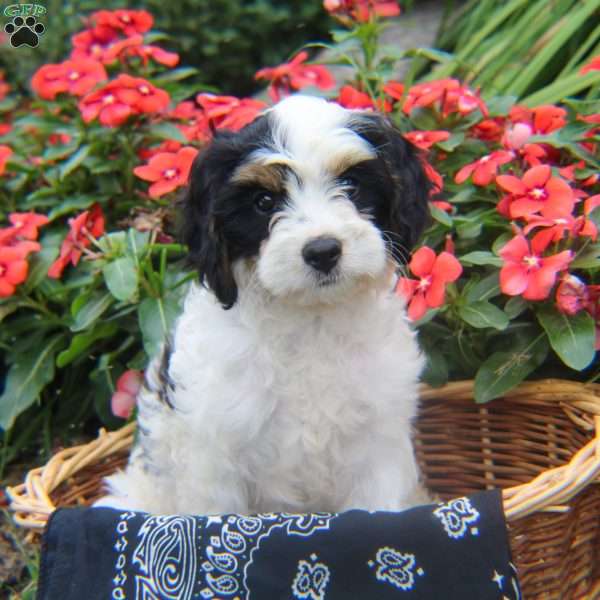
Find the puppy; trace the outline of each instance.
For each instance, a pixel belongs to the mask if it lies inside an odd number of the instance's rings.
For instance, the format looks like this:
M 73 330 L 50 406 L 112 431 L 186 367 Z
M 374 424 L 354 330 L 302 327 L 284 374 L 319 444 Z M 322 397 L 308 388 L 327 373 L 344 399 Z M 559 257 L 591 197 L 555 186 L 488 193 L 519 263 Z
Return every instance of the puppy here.
M 414 148 L 380 115 L 348 110 L 319 98 L 294 96 L 284 100 L 238 133 L 220 132 L 194 163 L 183 208 L 183 235 L 201 283 L 191 287 L 171 342 L 147 370 L 145 385 L 139 396 L 138 438 L 125 471 L 108 478 L 109 494 L 98 504 L 157 513 L 238 513 L 340 511 L 351 508 L 399 510 L 424 501 L 411 441 L 411 424 L 417 405 L 417 381 L 424 362 L 406 317 L 402 300 L 392 293 L 400 252 L 406 258 L 428 217 L 428 183 Z

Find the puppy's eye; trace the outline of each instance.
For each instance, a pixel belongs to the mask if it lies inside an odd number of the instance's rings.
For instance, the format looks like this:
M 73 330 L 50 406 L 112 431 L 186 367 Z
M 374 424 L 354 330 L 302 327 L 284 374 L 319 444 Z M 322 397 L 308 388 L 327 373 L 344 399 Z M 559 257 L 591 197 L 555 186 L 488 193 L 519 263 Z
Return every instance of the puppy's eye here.
M 277 205 L 277 201 L 276 197 L 272 193 L 262 191 L 254 195 L 253 201 L 256 208 L 259 212 L 266 214 L 273 212 Z
M 353 177 L 349 176 L 342 176 L 338 181 L 339 185 L 343 187 L 348 194 L 351 195 L 355 194 L 358 190 L 359 184 L 358 180 Z

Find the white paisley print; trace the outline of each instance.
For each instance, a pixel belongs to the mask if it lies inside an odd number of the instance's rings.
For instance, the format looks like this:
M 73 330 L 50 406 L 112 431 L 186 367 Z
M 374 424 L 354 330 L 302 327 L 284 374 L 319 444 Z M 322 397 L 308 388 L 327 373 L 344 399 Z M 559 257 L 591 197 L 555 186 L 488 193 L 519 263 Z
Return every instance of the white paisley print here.
M 438 507 L 432 513 L 440 519 L 448 536 L 454 539 L 458 539 L 464 536 L 467 531 L 467 526 L 478 521 L 480 514 L 471 504 L 468 498 L 462 497 L 451 501 Z M 471 533 L 476 536 L 479 531 L 475 528 L 471 528 Z
M 326 588 L 330 578 L 330 569 L 324 564 L 317 561 L 317 554 L 311 554 L 311 562 L 304 560 L 299 561 L 297 573 L 292 585 L 292 593 L 297 600 L 325 600 Z
M 132 563 L 138 566 L 141 573 L 135 576 L 135 600 L 188 600 L 192 597 L 197 565 L 195 541 L 196 531 L 196 520 L 192 517 L 176 516 L 152 516 L 145 520 L 138 533 L 139 540 L 132 557 Z

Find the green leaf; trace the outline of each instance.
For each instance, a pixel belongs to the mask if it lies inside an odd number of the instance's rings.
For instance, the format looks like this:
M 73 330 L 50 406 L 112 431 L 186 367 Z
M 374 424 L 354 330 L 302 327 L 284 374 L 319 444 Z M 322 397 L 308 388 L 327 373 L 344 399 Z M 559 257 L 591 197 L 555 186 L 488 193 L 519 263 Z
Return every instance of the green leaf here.
M 103 268 L 103 273 L 106 284 L 109 290 L 117 300 L 128 301 L 136 294 L 138 286 L 138 274 L 136 265 L 133 259 L 127 256 L 123 256 L 107 264 Z
M 544 362 L 548 352 L 548 345 L 544 335 L 540 335 L 533 341 L 526 346 L 511 351 L 494 353 L 482 364 L 476 374 L 474 390 L 476 403 L 484 403 L 500 396 L 513 388 L 523 381 L 526 377 Z
M 127 231 L 127 253 L 134 258 L 140 259 L 146 251 L 150 237 L 150 232 L 141 232 L 131 228 Z
M 44 234 L 40 241 L 42 247 L 40 252 L 33 254 L 29 260 L 29 274 L 25 284 L 24 291 L 29 292 L 46 280 L 48 271 L 51 265 L 58 256 L 60 246 L 64 237 L 62 233 L 53 232 Z
M 65 339 L 61 333 L 45 340 L 42 345 L 18 357 L 18 361 L 12 365 L 7 375 L 4 392 L 0 398 L 0 428 L 7 431 L 12 425 L 16 417 L 37 400 L 42 390 L 54 377 L 54 357 L 58 347 Z
M 175 297 L 169 295 L 164 298 L 147 298 L 140 303 L 138 309 L 138 318 L 142 334 L 144 349 L 150 358 L 154 357 L 159 351 L 162 344 L 167 339 L 173 327 L 175 321 L 180 311 L 179 303 Z
M 431 204 L 430 205 L 430 212 L 432 217 L 437 221 L 443 225 L 448 228 L 452 228 L 452 218 L 444 211 Z
M 439 387 L 445 384 L 448 380 L 448 367 L 446 359 L 443 353 L 437 347 L 430 346 L 425 348 L 426 360 L 427 358 L 426 366 L 421 376 L 422 381 L 434 387 Z
M 73 196 L 55 206 L 48 214 L 48 218 L 52 221 L 66 214 L 88 209 L 93 203 L 99 200 L 98 196 L 86 195 L 76 195 L 78 196 Z
M 499 273 L 496 271 L 476 282 L 472 277 L 463 290 L 463 295 L 468 303 L 472 303 L 477 301 L 488 300 L 497 296 L 500 294 L 499 277 Z
M 88 332 L 75 335 L 71 340 L 69 347 L 58 355 L 56 361 L 56 365 L 61 368 L 65 367 L 72 362 L 93 344 L 97 340 L 110 337 L 116 333 L 119 329 L 117 323 L 101 323 Z
M 570 263 L 570 269 L 594 269 L 600 267 L 600 243 L 597 243 L 589 245 L 579 253 L 575 259 Z M 598 211 L 594 211 L 595 214 Z
M 438 141 L 436 145 L 443 150 L 447 152 L 451 152 L 457 147 L 463 143 L 465 135 L 461 132 L 456 133 L 452 133 L 450 137 L 447 140 L 439 142 Z
M 540 308 L 536 313 L 538 320 L 545 330 L 547 334 L 553 349 L 556 353 L 567 366 L 579 371 L 584 369 L 590 364 L 594 357 L 595 327 L 593 318 L 586 312 L 582 311 L 573 316 L 567 315 L 548 305 Z
M 482 221 L 472 221 L 470 222 L 465 222 L 458 225 L 456 229 L 458 236 L 462 239 L 471 239 L 479 237 L 481 233 L 482 225 Z
M 152 82 L 154 82 L 159 85 L 166 82 L 180 81 L 187 78 L 199 73 L 198 69 L 191 67 L 183 67 L 175 69 L 171 69 L 152 78 Z
M 520 296 L 516 296 L 509 299 L 506 303 L 504 307 L 504 312 L 506 313 L 510 320 L 514 319 L 524 312 L 528 307 L 527 301 Z
M 166 122 L 155 124 L 148 128 L 148 133 L 156 138 L 168 140 L 174 140 L 185 144 L 189 143 L 185 136 L 174 124 Z
M 90 298 L 77 312 L 75 316 L 73 325 L 71 327 L 71 331 L 76 332 L 85 330 L 99 319 L 113 303 L 113 296 L 109 293 L 95 292 Z
M 87 158 L 91 151 L 92 147 L 89 143 L 80 147 L 78 151 L 73 154 L 66 162 L 62 164 L 59 170 L 59 179 L 63 180 L 79 166 Z
M 487 251 L 474 251 L 460 257 L 459 258 L 460 262 L 464 263 L 468 265 L 483 265 L 502 266 L 503 262 L 501 258 Z
M 8 300 L 0 301 L 0 323 L 8 316 L 14 312 L 18 309 L 19 305 L 18 301 L 11 299 Z
M 459 314 L 463 320 L 472 326 L 479 329 L 488 328 L 492 328 L 502 330 L 508 326 L 509 320 L 506 314 L 500 309 L 494 305 L 486 301 L 478 301 L 470 304 L 459 306 Z

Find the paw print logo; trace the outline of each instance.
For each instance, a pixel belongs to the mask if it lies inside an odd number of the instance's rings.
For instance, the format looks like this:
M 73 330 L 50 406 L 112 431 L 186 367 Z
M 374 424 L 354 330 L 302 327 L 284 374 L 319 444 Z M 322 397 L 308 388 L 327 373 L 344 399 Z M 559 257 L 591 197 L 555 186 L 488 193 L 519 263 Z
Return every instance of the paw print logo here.
M 33 48 L 37 47 L 39 41 L 39 37 L 44 33 L 45 29 L 44 25 L 38 21 L 34 16 L 29 16 L 25 19 L 20 16 L 16 16 L 10 22 L 5 25 L 4 30 L 10 37 L 10 43 L 15 48 L 23 45 L 27 45 Z

